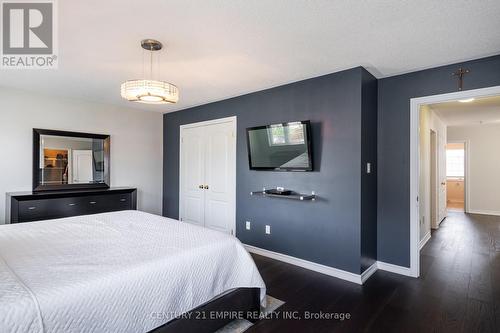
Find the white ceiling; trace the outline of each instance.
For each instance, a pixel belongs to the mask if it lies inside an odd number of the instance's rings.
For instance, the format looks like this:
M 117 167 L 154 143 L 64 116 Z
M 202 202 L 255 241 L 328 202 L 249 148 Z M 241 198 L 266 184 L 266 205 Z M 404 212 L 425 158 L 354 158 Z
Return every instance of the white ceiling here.
M 176 0 L 99 0 L 59 0 L 59 70 L 0 70 L 0 85 L 51 94 L 163 112 L 167 112 L 243 94 L 303 79 L 362 65 L 378 78 L 500 53 L 500 0 L 471 1 L 467 0 L 373 1 L 329 0 Z M 167 45 L 166 52 L 161 53 L 160 79 L 174 83 L 180 88 L 181 98 L 179 104 L 158 106 L 131 103 L 121 100 L 119 89 L 123 81 L 141 76 L 143 55 L 139 43 L 142 38 L 155 38 Z
M 477 125 L 484 124 L 493 124 L 500 123 L 500 96 L 494 96 L 485 98 L 477 99 L 469 103 L 462 103 L 458 101 L 434 104 L 430 104 L 429 107 L 449 126 Z

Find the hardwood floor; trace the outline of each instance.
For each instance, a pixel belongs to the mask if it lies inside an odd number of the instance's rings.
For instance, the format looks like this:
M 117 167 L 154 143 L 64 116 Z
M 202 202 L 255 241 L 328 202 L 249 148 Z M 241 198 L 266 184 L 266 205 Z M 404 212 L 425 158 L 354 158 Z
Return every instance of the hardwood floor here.
M 464 202 L 447 202 L 447 209 L 450 211 L 460 212 L 464 212 Z
M 467 214 L 451 212 L 437 231 L 432 233 L 432 238 L 421 251 L 421 277 L 417 279 L 402 276 L 378 270 L 363 286 L 361 286 L 254 254 L 255 261 L 268 288 L 268 294 L 287 302 L 279 310 L 282 315 L 284 311 L 304 317 L 304 311 L 330 313 L 335 312 L 350 313 L 350 320 L 315 320 L 274 318 L 260 320 L 246 332 L 250 333 L 261 332 L 465 332 L 500 332 L 500 217 Z

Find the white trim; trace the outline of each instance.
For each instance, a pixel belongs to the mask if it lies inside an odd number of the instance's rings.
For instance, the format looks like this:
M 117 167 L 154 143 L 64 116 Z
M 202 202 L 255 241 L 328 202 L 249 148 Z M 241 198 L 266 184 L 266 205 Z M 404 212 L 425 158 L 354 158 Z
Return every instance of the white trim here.
M 431 231 L 429 230 L 427 234 L 420 240 L 419 249 L 420 250 L 424 247 L 427 242 L 431 239 Z
M 361 274 L 361 284 L 364 284 L 377 270 L 378 269 L 377 262 L 375 262 L 363 272 Z
M 465 189 L 464 198 L 465 203 L 464 206 L 464 210 L 467 214 L 470 210 L 470 197 L 471 199 L 470 192 L 471 177 L 470 174 L 470 151 L 471 153 L 470 146 L 470 140 L 465 140 L 465 173 L 465 177 L 464 185 Z
M 232 122 L 236 123 L 237 119 L 237 116 L 230 116 L 232 117 L 228 117 L 216 119 L 205 121 L 193 123 L 188 124 L 180 125 L 180 129 L 199 127 L 216 124 L 224 123 L 228 122 Z
M 234 236 L 236 233 L 236 177 L 237 169 L 236 171 L 237 157 L 237 116 L 228 117 L 216 119 L 188 124 L 180 125 L 179 130 L 179 201 L 179 220 L 183 219 L 181 215 L 182 211 L 182 136 L 184 128 L 185 129 L 206 126 L 215 124 L 228 123 L 233 123 L 234 150 L 234 177 L 233 182 L 234 186 L 233 191 L 234 196 L 232 201 L 233 205 L 231 214 L 233 218 L 232 233 Z
M 313 271 L 341 279 L 361 285 L 363 282 L 361 275 L 338 269 L 320 264 L 298 258 L 287 255 L 264 249 L 249 245 L 244 244 L 244 247 L 250 252 L 284 262 L 307 269 Z M 372 271 L 370 275 L 366 275 L 365 281 L 373 273 Z M 368 269 L 372 269 L 373 265 L 372 266 Z
M 408 276 L 413 276 L 411 271 L 410 268 L 405 267 L 392 264 L 379 261 L 377 263 L 377 269 L 397 274 Z
M 481 210 L 480 210 L 469 210 L 468 213 L 473 214 L 487 215 L 500 216 L 500 211 Z
M 419 247 L 420 241 L 419 232 L 419 211 L 418 207 L 419 185 L 419 130 L 420 106 L 425 104 L 442 103 L 440 102 L 454 101 L 459 99 L 476 98 L 500 95 L 500 86 L 463 91 L 415 98 L 410 99 L 410 247 L 410 269 L 409 267 L 410 276 L 418 277 L 420 273 Z
M 294 257 L 268 250 L 245 244 L 243 244 L 247 251 L 256 254 L 284 262 L 310 270 L 351 282 L 362 285 L 378 270 L 388 271 L 389 272 L 406 276 L 412 276 L 409 268 L 378 261 L 373 264 L 361 274 L 356 274 L 342 270 L 320 264 Z
M 447 202 L 452 203 L 459 204 L 463 204 L 466 202 L 459 200 L 447 200 Z M 455 182 L 459 182 L 461 181 L 448 179 L 447 181 Z

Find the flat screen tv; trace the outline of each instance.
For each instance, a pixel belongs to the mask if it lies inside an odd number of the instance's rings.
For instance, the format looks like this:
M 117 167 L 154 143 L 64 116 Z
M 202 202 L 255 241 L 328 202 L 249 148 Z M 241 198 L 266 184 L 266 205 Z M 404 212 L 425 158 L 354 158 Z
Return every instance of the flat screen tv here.
M 311 128 L 310 121 L 298 121 L 248 128 L 247 129 L 247 139 L 249 162 L 250 170 L 300 171 L 313 171 L 311 152 Z

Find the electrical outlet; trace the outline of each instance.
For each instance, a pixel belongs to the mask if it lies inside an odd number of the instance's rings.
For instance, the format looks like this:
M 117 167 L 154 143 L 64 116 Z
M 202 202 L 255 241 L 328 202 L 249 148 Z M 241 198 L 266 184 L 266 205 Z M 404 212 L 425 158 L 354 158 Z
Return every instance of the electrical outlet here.
M 368 174 L 372 173 L 371 172 L 371 163 L 367 163 L 366 168 L 367 175 Z
M 246 221 L 246 230 L 250 230 L 251 228 L 251 222 L 250 221 Z
M 265 233 L 267 234 L 271 234 L 271 229 L 269 225 L 266 225 L 265 228 Z

